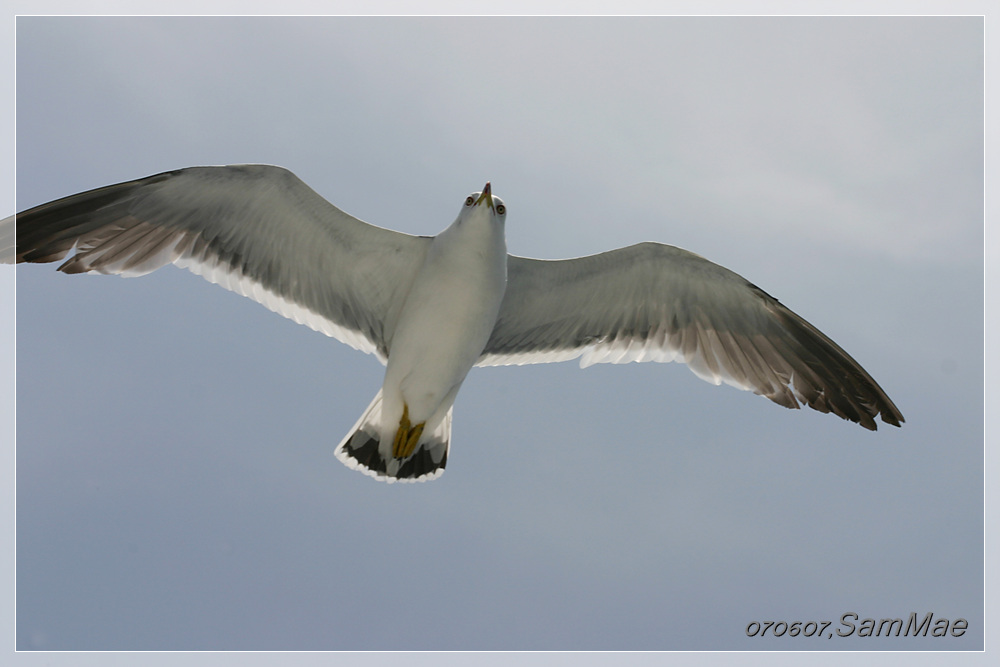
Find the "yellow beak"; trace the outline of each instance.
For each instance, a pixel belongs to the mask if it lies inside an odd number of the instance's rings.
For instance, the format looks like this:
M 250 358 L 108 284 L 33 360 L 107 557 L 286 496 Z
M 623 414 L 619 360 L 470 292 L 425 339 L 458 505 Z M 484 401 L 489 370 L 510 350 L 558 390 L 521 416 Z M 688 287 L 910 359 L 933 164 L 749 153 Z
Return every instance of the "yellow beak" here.
M 493 199 L 491 193 L 491 186 L 489 182 L 487 182 L 480 196 L 475 203 L 477 206 L 485 200 L 488 206 L 491 210 L 494 208 Z

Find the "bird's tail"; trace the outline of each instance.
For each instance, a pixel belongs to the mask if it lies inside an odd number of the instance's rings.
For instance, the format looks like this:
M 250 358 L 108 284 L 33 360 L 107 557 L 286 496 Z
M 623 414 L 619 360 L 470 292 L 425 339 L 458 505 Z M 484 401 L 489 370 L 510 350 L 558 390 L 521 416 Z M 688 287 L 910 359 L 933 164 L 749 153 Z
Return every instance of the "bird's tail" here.
M 436 426 L 423 430 L 416 445 L 407 456 L 397 458 L 393 454 L 394 444 L 391 438 L 383 439 L 380 434 L 382 423 L 382 391 L 380 390 L 348 435 L 336 448 L 335 454 L 338 459 L 350 468 L 385 482 L 405 482 L 428 481 L 436 478 L 442 474 L 446 465 L 451 433 L 452 407 Z

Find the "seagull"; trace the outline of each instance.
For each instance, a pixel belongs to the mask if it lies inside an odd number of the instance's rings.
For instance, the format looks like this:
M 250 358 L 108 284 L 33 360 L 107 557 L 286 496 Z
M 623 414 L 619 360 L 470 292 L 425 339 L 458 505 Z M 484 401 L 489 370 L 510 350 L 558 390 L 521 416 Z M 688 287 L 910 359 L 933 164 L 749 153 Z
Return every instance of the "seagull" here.
M 580 358 L 580 365 L 651 361 L 684 363 L 702 380 L 749 390 L 787 408 L 810 407 L 876 430 L 875 416 L 896 427 L 905 419 L 871 376 L 836 343 L 757 286 L 733 272 L 686 250 L 650 241 L 594 255 L 564 260 L 531 259 L 507 254 L 505 236 L 506 204 L 492 193 L 490 184 L 466 197 L 454 222 L 435 237 L 409 235 L 368 224 L 334 207 L 287 169 L 264 164 L 184 168 L 84 192 L 47 203 L 0 221 L 0 261 L 43 263 L 64 260 L 59 271 L 140 276 L 172 263 L 377 358 L 387 366 L 382 387 L 334 452 L 349 467 L 384 482 L 433 480 L 442 474 L 449 457 L 454 400 L 473 366 L 544 363 Z

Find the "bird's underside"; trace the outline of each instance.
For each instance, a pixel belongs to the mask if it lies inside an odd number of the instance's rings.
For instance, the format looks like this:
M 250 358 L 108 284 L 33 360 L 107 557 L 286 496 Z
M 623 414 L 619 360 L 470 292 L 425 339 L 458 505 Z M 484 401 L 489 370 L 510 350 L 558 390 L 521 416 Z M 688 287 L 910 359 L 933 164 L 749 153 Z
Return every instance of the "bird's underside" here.
M 0 259 L 19 262 L 62 262 L 61 272 L 142 275 L 172 262 L 389 363 L 387 380 L 394 366 L 415 365 L 426 335 L 411 294 L 419 276 L 437 267 L 425 281 L 430 294 L 438 280 L 448 280 L 453 300 L 424 298 L 430 306 L 447 312 L 469 289 L 497 299 L 497 309 L 458 306 L 442 322 L 455 321 L 456 359 L 449 358 L 447 348 L 435 349 L 431 357 L 448 372 L 416 366 L 441 404 L 419 404 L 419 389 L 386 384 L 336 452 L 346 464 L 384 481 L 433 479 L 443 471 L 449 455 L 453 397 L 470 366 L 539 363 L 580 358 L 582 365 L 636 361 L 685 362 L 700 378 L 752 391 L 790 409 L 805 405 L 876 430 L 875 418 L 899 427 L 904 417 L 873 378 L 831 339 L 762 290 L 731 271 L 684 250 L 656 243 L 644 243 L 586 257 L 552 261 L 505 255 L 505 282 L 496 294 L 496 272 L 467 259 L 497 250 L 502 241 L 504 204 L 486 189 L 469 197 L 456 222 L 437 237 L 415 237 L 369 225 L 333 207 L 287 170 L 263 165 L 187 168 L 74 195 L 24 211 L 13 217 L 0 221 Z M 416 322 L 404 346 L 397 337 L 395 350 L 403 362 L 394 361 L 393 337 L 401 322 Z M 499 239 L 467 230 L 476 228 L 500 233 Z M 440 259 L 439 247 L 448 247 L 447 260 Z

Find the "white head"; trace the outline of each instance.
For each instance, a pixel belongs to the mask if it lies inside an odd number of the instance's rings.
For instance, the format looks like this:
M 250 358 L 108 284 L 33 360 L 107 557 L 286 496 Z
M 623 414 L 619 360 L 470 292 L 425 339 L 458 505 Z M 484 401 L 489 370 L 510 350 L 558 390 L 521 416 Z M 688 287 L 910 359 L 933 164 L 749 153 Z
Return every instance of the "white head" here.
M 490 182 L 487 182 L 482 192 L 471 193 L 465 200 L 456 223 L 460 223 L 475 218 L 483 218 L 487 220 L 494 221 L 502 225 L 505 219 L 506 209 L 505 205 L 501 199 L 492 195 Z

